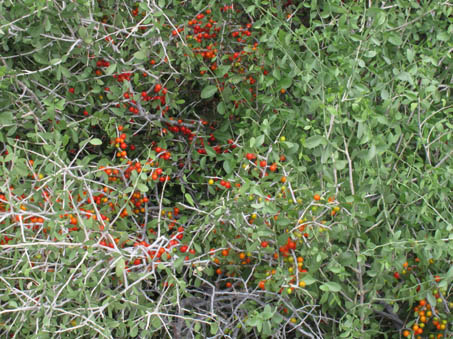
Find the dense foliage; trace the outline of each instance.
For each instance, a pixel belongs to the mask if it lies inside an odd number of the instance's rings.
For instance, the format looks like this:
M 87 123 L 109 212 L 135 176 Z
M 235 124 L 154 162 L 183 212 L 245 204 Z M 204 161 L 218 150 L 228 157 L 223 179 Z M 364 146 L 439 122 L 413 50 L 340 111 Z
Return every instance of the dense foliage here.
M 351 338 L 450 337 L 453 331 L 453 114 L 452 86 L 453 6 L 448 0 L 342 1 L 335 0 L 283 1 L 72 0 L 3 0 L 0 9 L 0 336 L 13 338 L 82 337 L 263 338 L 268 337 Z

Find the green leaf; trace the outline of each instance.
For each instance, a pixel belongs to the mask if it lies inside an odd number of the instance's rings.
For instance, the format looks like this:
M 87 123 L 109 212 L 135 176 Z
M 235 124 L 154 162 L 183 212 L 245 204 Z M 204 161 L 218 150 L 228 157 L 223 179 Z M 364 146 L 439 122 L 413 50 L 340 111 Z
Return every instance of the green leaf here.
M 325 140 L 323 136 L 316 135 L 310 137 L 305 140 L 305 147 L 310 149 L 318 146 L 324 142 Z
M 396 78 L 402 81 L 409 82 L 411 85 L 414 82 L 412 76 L 407 72 L 400 72 Z
M 400 36 L 395 34 L 393 34 L 389 37 L 388 41 L 392 44 L 396 46 L 400 46 L 402 44 L 402 40 Z
M 281 89 L 283 89 L 281 88 L 286 89 L 290 87 L 292 83 L 292 79 L 287 77 L 282 79 L 279 82 L 279 88 Z
M 213 336 L 214 335 L 218 332 L 218 324 L 216 323 L 212 323 L 210 327 L 210 332 Z
M 140 192 L 144 193 L 148 192 L 149 189 L 148 186 L 142 183 L 138 183 L 140 184 L 137 184 L 137 188 L 138 188 Z
M 120 258 L 116 263 L 116 267 L 115 265 L 116 271 L 115 269 L 117 278 L 118 277 L 121 277 L 123 274 L 125 267 L 125 262 L 123 258 Z
M 3 112 L 1 113 L 0 114 L 0 124 L 5 124 L 3 125 L 12 124 L 13 122 L 13 113 L 11 112 Z
M 255 147 L 260 147 L 264 142 L 265 137 L 264 136 L 262 133 L 259 137 L 258 135 L 258 139 L 257 137 L 254 144 Z
M 147 57 L 146 51 L 142 49 L 143 50 L 138 51 L 134 53 L 134 57 L 139 60 L 145 60 Z
M 448 41 L 450 39 L 451 35 L 451 32 L 449 35 L 448 33 L 444 31 L 439 31 L 437 35 L 437 39 L 441 41 Z M 451 29 L 451 26 L 450 27 Z
M 335 167 L 337 170 L 341 170 L 345 168 L 347 164 L 347 161 L 345 160 L 338 160 L 336 161 L 335 162 Z
M 88 35 L 87 29 L 83 26 L 81 26 L 78 31 L 78 32 L 80 36 L 84 41 L 85 37 L 86 39 Z
M 186 199 L 189 203 L 190 205 L 194 206 L 194 202 L 192 196 L 188 193 L 187 193 L 184 195 Z
M 205 145 L 204 147 L 208 156 L 213 157 L 217 156 L 216 155 L 216 153 L 213 149 L 213 148 L 208 145 Z
M 224 115 L 226 110 L 226 106 L 224 102 L 222 101 L 220 101 L 217 106 L 217 110 L 219 114 Z
M 116 69 L 116 64 L 112 64 L 105 70 L 105 74 L 108 75 L 110 75 L 114 73 Z
M 376 147 L 373 143 L 370 148 L 366 157 L 366 160 L 369 161 L 373 159 L 375 157 L 376 153 Z
M 363 55 L 368 58 L 372 58 L 376 56 L 377 52 L 375 50 L 372 50 L 368 51 Z
M 301 276 L 300 280 L 305 282 L 307 286 L 312 284 L 316 282 L 316 281 L 318 281 L 309 274 L 307 273 Z
M 329 282 L 322 284 L 320 287 L 321 290 L 326 291 L 333 292 L 337 292 L 341 291 L 341 285 L 335 282 Z
M 232 165 L 233 161 L 230 159 L 228 159 L 223 162 L 223 167 L 226 173 L 229 174 L 233 171 L 233 163 Z
M 201 97 L 202 99 L 206 99 L 212 97 L 217 91 L 217 87 L 212 85 L 209 85 L 204 88 L 201 93 Z
M 407 52 L 407 58 L 410 63 L 412 63 L 414 60 L 415 56 L 415 52 L 411 49 L 407 49 L 406 54 Z
M 101 140 L 97 138 L 94 138 L 90 140 L 90 144 L 95 145 L 100 145 L 102 144 L 102 140 Z

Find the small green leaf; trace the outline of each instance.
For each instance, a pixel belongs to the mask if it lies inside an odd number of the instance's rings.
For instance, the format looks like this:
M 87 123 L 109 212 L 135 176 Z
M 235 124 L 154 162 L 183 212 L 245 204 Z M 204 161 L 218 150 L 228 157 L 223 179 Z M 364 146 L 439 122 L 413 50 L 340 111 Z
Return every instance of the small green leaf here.
M 113 74 L 116 69 L 116 64 L 112 64 L 105 70 L 105 74 L 108 75 L 109 75 Z
M 138 51 L 134 53 L 134 57 L 139 60 L 145 60 L 147 58 L 146 53 L 147 52 L 143 50 L 139 50 L 141 51 Z
M 369 50 L 371 51 L 368 51 L 363 55 L 368 58 L 372 58 L 376 56 L 377 52 L 373 50 Z
M 316 282 L 317 280 L 311 276 L 311 275 L 307 273 L 308 274 L 304 274 L 300 279 L 300 280 L 305 282 L 306 286 L 310 285 Z
M 120 258 L 116 263 L 116 275 L 117 277 L 121 277 L 125 268 L 125 262 L 123 258 Z
M 97 138 L 94 138 L 90 140 L 90 144 L 95 145 L 100 145 L 102 144 L 102 140 L 101 140 Z
M 212 323 L 210 329 L 211 334 L 214 335 L 218 332 L 218 324 L 216 323 Z
M 337 170 L 341 170 L 345 168 L 347 163 L 347 161 L 345 160 L 337 160 L 335 163 L 335 167 Z
M 79 34 L 82 39 L 85 39 L 88 35 L 87 29 L 85 27 L 81 26 L 78 31 Z
M 314 148 L 318 146 L 322 143 L 324 142 L 324 137 L 317 135 L 309 137 L 305 141 L 305 147 L 308 148 Z
M 217 156 L 216 155 L 216 153 L 209 145 L 205 145 L 205 147 L 204 147 L 208 156 L 213 157 Z
M 140 192 L 144 193 L 148 192 L 149 189 L 148 186 L 142 183 L 140 183 L 137 185 L 137 189 L 138 188 Z
M 402 44 L 402 40 L 400 36 L 395 34 L 393 34 L 389 37 L 388 41 L 392 44 L 396 46 L 400 46 Z
M 225 114 L 226 106 L 225 108 L 225 103 L 222 101 L 220 101 L 217 106 L 217 109 L 218 113 L 222 115 Z
M 326 291 L 333 292 L 337 292 L 341 291 L 341 285 L 335 282 L 329 282 L 322 284 L 320 287 L 321 290 Z
M 370 148 L 366 157 L 366 160 L 369 161 L 373 159 L 375 157 L 376 153 L 376 147 L 373 143 Z
M 217 87 L 212 85 L 209 85 L 204 88 L 201 93 L 201 97 L 202 99 L 206 99 L 212 97 L 217 91 Z
M 13 120 L 13 116 L 12 112 L 3 112 L 1 113 L 0 114 L 0 124 L 12 124 Z
M 233 161 L 229 160 L 225 160 L 223 163 L 223 167 L 226 173 L 229 174 L 233 171 L 233 167 L 231 162 Z
M 260 147 L 264 142 L 264 136 L 262 133 L 259 137 L 258 135 L 258 138 L 256 138 L 254 146 L 256 147 Z
M 190 205 L 194 206 L 194 202 L 192 196 L 190 194 L 186 193 L 185 196 L 186 200 L 188 201 Z

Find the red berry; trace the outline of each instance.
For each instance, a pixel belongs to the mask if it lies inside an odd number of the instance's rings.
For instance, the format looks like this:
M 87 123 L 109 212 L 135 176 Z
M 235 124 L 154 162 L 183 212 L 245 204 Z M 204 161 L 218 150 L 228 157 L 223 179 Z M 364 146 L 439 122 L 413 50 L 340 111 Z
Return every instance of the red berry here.
M 75 89 L 71 87 L 70 89 L 69 87 L 69 92 L 73 94 L 75 91 Z
M 161 90 L 162 86 L 160 84 L 156 84 L 154 88 L 154 92 L 157 93 Z
M 262 241 L 261 243 L 261 247 L 266 248 L 268 246 L 268 242 L 266 241 Z
M 252 153 L 248 153 L 247 152 L 246 157 L 248 160 L 253 160 L 256 156 Z
M 260 167 L 266 167 L 267 164 L 265 160 L 261 160 L 263 161 L 260 161 Z

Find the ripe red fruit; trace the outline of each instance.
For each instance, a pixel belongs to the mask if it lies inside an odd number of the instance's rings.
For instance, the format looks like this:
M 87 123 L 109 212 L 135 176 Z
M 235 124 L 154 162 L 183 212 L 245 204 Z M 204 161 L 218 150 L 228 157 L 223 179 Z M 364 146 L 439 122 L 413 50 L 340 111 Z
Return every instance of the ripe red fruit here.
M 265 289 L 265 281 L 260 281 L 259 284 L 259 288 L 263 290 Z
M 70 89 L 69 87 L 69 92 L 73 94 L 75 91 L 75 89 L 71 87 Z
M 154 88 L 154 92 L 157 93 L 161 90 L 162 86 L 160 84 L 156 84 Z
M 187 245 L 184 245 L 180 247 L 180 251 L 181 253 L 185 253 L 187 251 L 188 247 Z
M 141 263 L 141 259 L 138 259 L 138 258 L 134 260 L 134 265 L 140 265 Z
M 263 161 L 260 161 L 260 167 L 266 167 L 267 164 L 265 160 L 261 160 Z
M 266 241 L 262 241 L 261 243 L 261 247 L 266 248 L 268 246 L 268 242 Z
M 252 160 L 256 158 L 256 156 L 252 153 L 248 153 L 247 152 L 246 157 L 248 160 Z
M 397 272 L 396 271 L 393 275 L 396 279 L 400 279 L 400 274 Z

